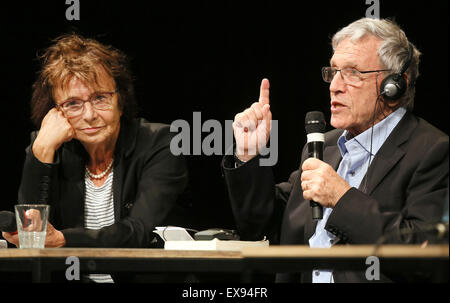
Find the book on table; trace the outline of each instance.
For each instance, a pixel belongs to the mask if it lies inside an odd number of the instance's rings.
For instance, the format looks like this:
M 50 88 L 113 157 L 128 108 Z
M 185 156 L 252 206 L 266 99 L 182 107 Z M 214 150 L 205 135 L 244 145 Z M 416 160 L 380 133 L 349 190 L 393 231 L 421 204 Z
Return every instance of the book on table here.
M 183 227 L 156 227 L 155 232 L 164 240 L 164 249 L 169 250 L 211 250 L 234 251 L 239 251 L 245 247 L 269 247 L 269 241 L 264 239 L 260 241 L 250 241 L 228 240 L 223 240 L 215 238 L 208 240 L 195 240 Z

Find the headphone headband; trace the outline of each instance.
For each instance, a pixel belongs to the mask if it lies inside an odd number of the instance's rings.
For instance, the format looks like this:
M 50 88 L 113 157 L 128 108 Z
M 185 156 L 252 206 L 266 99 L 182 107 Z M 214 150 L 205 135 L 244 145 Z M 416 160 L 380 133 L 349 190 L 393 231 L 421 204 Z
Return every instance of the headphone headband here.
M 410 42 L 409 44 L 409 49 L 408 58 L 407 60 L 400 71 L 399 75 L 403 76 L 403 75 L 409 67 L 411 63 L 413 56 L 414 51 L 413 46 Z

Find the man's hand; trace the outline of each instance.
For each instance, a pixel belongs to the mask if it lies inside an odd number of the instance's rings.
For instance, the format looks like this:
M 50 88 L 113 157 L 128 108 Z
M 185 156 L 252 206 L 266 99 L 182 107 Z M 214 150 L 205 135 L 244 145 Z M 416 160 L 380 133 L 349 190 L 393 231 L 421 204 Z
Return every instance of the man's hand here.
M 301 185 L 304 199 L 308 200 L 312 200 L 320 204 L 325 207 L 333 208 L 339 200 L 351 187 L 345 180 L 338 175 L 330 165 L 320 160 L 313 158 L 309 158 L 303 162 L 302 168 Z
M 61 111 L 58 111 L 55 107 L 47 113 L 42 122 L 40 130 L 36 139 L 33 144 L 32 150 L 35 157 L 40 161 L 44 163 L 53 163 L 54 159 L 54 154 L 63 143 L 71 140 L 74 136 L 75 132 L 67 119 Z
M 268 79 L 263 79 L 261 83 L 259 101 L 252 104 L 251 107 L 236 115 L 233 124 L 234 135 L 236 140 L 236 156 L 243 161 L 247 161 L 253 158 L 258 154 L 259 150 L 267 144 L 270 135 L 272 115 L 270 111 L 269 98 L 269 89 L 270 85 Z

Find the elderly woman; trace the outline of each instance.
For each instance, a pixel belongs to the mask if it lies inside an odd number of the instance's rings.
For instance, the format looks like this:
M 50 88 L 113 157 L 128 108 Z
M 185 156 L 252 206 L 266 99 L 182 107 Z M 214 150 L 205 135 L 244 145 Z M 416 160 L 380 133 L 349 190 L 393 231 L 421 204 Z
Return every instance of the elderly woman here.
M 187 185 L 188 175 L 183 158 L 172 155 L 169 149 L 171 137 L 168 126 L 134 118 L 135 106 L 131 75 L 127 67 L 127 60 L 123 53 L 96 41 L 72 34 L 60 37 L 42 56 L 42 69 L 37 80 L 34 84 L 31 104 L 33 120 L 40 130 L 31 134 L 31 144 L 27 149 L 19 195 L 19 203 L 46 203 L 52 205 L 45 247 L 150 247 L 156 234 L 152 232 L 155 226 L 174 224 L 175 215 L 179 209 L 181 197 Z M 18 246 L 17 235 L 3 233 L 4 238 Z

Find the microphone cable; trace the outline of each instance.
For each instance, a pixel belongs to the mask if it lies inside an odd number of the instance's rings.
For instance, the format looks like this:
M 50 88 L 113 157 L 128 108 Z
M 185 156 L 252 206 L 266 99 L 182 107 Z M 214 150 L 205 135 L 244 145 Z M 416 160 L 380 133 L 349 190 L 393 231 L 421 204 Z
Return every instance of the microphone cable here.
M 376 113 L 377 105 L 379 100 L 382 95 L 383 94 L 378 94 L 378 76 L 376 79 L 377 99 L 376 99 L 373 113 L 372 117 L 370 141 L 369 153 L 369 157 L 367 166 L 366 175 L 364 179 L 363 192 L 367 194 L 368 194 L 367 189 L 367 185 L 369 177 L 369 170 L 371 162 L 372 155 L 373 137 L 374 128 Z

